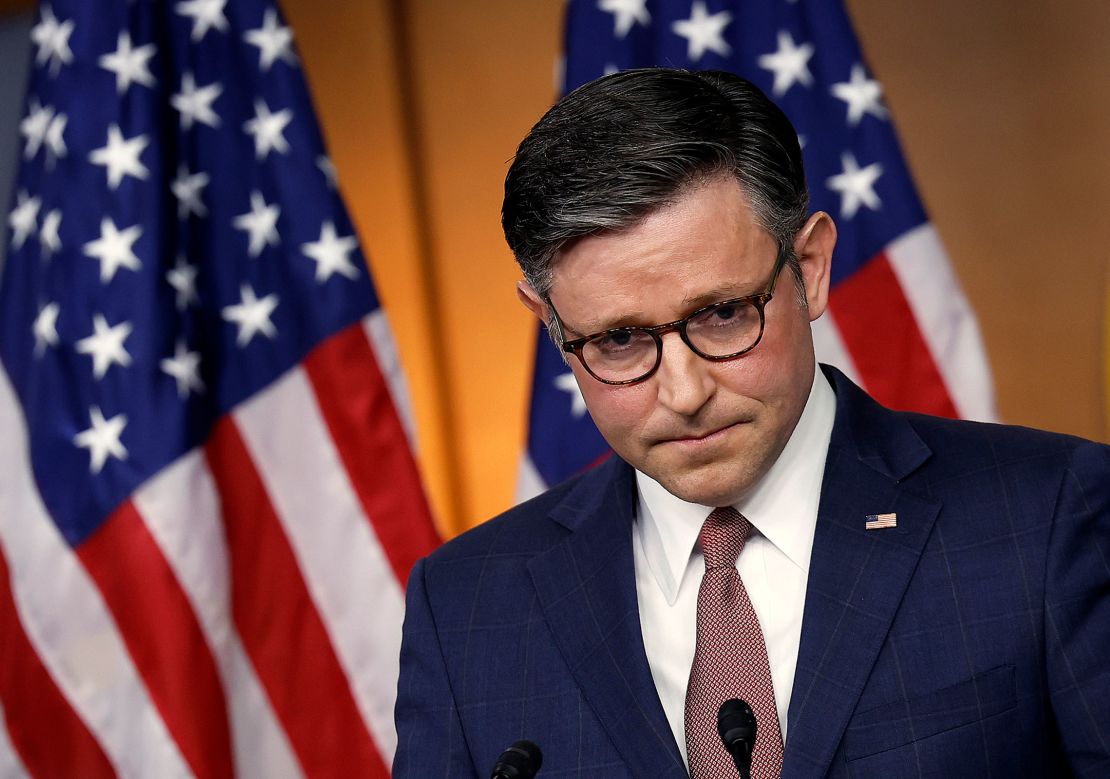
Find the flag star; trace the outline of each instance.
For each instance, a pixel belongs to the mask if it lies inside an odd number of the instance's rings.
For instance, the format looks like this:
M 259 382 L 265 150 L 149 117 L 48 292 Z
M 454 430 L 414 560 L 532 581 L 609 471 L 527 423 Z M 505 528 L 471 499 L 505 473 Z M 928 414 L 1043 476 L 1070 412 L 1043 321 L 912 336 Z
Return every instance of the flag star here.
M 51 46 L 58 26 L 58 21 L 54 14 L 51 6 L 44 2 L 41 6 L 41 19 L 31 28 L 30 35 L 32 43 L 38 49 L 35 56 L 36 65 L 42 65 L 49 61 L 52 50 Z
M 115 326 L 109 326 L 105 318 L 100 314 L 96 314 L 93 321 L 94 333 L 76 342 L 75 348 L 78 353 L 91 355 L 93 362 L 93 376 L 99 381 L 114 363 L 124 367 L 131 365 L 131 357 L 122 344 L 134 329 L 129 322 L 122 322 Z
M 142 268 L 142 263 L 132 250 L 133 245 L 142 233 L 142 227 L 138 224 L 119 232 L 111 218 L 103 217 L 101 223 L 101 237 L 85 244 L 83 248 L 85 255 L 100 261 L 100 280 L 104 283 L 110 282 L 119 268 L 123 267 L 136 271 Z
M 842 172 L 827 179 L 827 187 L 841 194 L 841 216 L 849 220 L 857 213 L 861 205 L 865 205 L 873 211 L 881 207 L 881 201 L 874 190 L 874 184 L 883 172 L 881 164 L 876 162 L 861 169 L 852 153 L 846 151 L 842 156 Z
M 93 405 L 89 410 L 91 427 L 74 436 L 73 442 L 77 447 L 89 449 L 90 455 L 90 472 L 97 475 L 110 457 L 120 460 L 127 460 L 128 452 L 119 439 L 127 423 L 127 416 L 120 413 L 109 420 L 105 419 L 99 407 Z
M 54 111 L 52 106 L 41 106 L 36 97 L 30 97 L 27 115 L 21 120 L 19 128 L 20 134 L 25 138 L 24 159 L 32 159 L 35 155 L 45 139 Z
M 179 112 L 181 127 L 186 130 L 190 129 L 195 121 L 214 128 L 218 127 L 221 123 L 219 115 L 214 111 L 212 104 L 222 92 L 222 86 L 218 81 L 198 89 L 192 73 L 187 71 L 182 77 L 181 92 L 171 96 L 171 105 Z
M 181 399 L 186 399 L 191 392 L 203 393 L 205 389 L 199 375 L 200 356 L 199 352 L 192 352 L 188 350 L 184 341 L 178 340 L 175 347 L 175 355 L 171 358 L 165 358 L 160 361 L 160 369 L 176 381 L 178 394 Z
M 572 406 L 571 413 L 574 418 L 581 418 L 586 414 L 587 408 L 580 388 L 572 372 L 558 375 L 554 380 L 555 387 L 560 390 L 569 393 Z
M 257 298 L 249 284 L 242 284 L 241 289 L 241 303 L 224 307 L 221 312 L 224 320 L 236 324 L 238 328 L 237 345 L 241 348 L 247 345 L 257 333 L 262 333 L 271 339 L 277 336 L 277 331 L 269 317 L 278 305 L 279 297 L 275 294 L 270 294 L 261 299 Z
M 57 159 L 66 155 L 67 149 L 63 135 L 68 119 L 66 114 L 59 112 L 51 119 L 45 135 L 46 159 L 48 167 L 52 167 Z
M 265 102 L 261 100 L 255 100 L 255 117 L 244 124 L 244 131 L 253 136 L 255 144 L 256 155 L 259 160 L 264 159 L 272 149 L 284 154 L 289 150 L 289 146 L 283 134 L 284 129 L 292 119 L 293 115 L 291 109 L 284 109 L 276 113 L 271 113 Z
M 318 241 L 302 244 L 302 252 L 317 263 L 315 278 L 321 284 L 337 272 L 350 279 L 358 278 L 358 268 L 352 264 L 348 255 L 357 249 L 357 239 L 352 236 L 338 237 L 333 222 L 327 220 L 322 226 Z
M 146 179 L 150 171 L 142 164 L 139 157 L 150 141 L 148 135 L 141 135 L 125 140 L 118 125 L 112 124 L 108 129 L 108 136 L 106 145 L 89 153 L 89 160 L 94 164 L 106 166 L 109 188 L 113 190 L 117 189 L 123 178 L 128 175 L 141 179 Z
M 42 5 L 40 21 L 31 29 L 31 38 L 34 45 L 38 47 L 35 58 L 36 64 L 41 66 L 49 63 L 51 76 L 56 76 L 62 65 L 72 63 L 73 55 L 69 45 L 69 39 L 74 30 L 74 23 L 71 19 L 61 22 L 56 18 L 50 5 Z
M 281 241 L 276 225 L 281 211 L 280 206 L 276 204 L 268 205 L 259 191 L 252 191 L 250 196 L 251 202 L 251 209 L 249 213 L 237 216 L 233 220 L 233 227 L 247 231 L 249 235 L 249 241 L 248 252 L 252 258 L 257 257 L 262 252 L 266 245 L 275 246 Z
M 280 59 L 291 65 L 296 63 L 296 57 L 291 48 L 293 38 L 291 30 L 288 26 L 281 26 L 276 9 L 268 8 L 265 14 L 262 28 L 247 30 L 243 37 L 246 42 L 259 48 L 260 52 L 260 69 L 268 72 L 276 60 Z
M 41 356 L 48 346 L 57 346 L 59 342 L 59 336 L 57 330 L 57 322 L 60 312 L 60 305 L 54 301 L 43 306 L 34 320 L 32 330 L 35 340 L 35 356 Z
M 41 197 L 32 197 L 25 191 L 19 191 L 17 195 L 17 205 L 10 213 L 8 217 L 8 223 L 12 230 L 11 245 L 13 249 L 19 249 L 24 243 L 27 237 L 37 232 L 38 226 L 37 222 L 38 214 L 42 204 Z
M 812 86 L 815 79 L 807 66 L 815 51 L 813 44 L 805 43 L 800 46 L 796 45 L 789 31 L 781 30 L 778 34 L 778 48 L 775 52 L 762 55 L 758 58 L 758 64 L 762 68 L 774 73 L 773 94 L 781 98 L 796 82 L 806 86 Z
M 44 256 L 48 258 L 61 249 L 61 244 L 59 232 L 62 216 L 61 209 L 54 209 L 45 214 L 39 233 L 39 240 Z
M 227 0 L 186 0 L 176 4 L 174 8 L 179 15 L 191 18 L 193 22 L 191 38 L 194 42 L 200 41 L 209 29 L 214 29 L 225 33 L 228 29 L 228 21 L 224 14 L 224 10 Z
M 178 219 L 186 219 L 191 212 L 200 217 L 204 217 L 208 213 L 200 197 L 202 189 L 209 183 L 210 178 L 204 171 L 191 175 L 183 164 L 179 167 L 177 176 L 171 184 L 171 190 L 178 202 Z
M 119 33 L 116 51 L 100 56 L 97 63 L 103 68 L 115 74 L 117 93 L 124 94 L 133 82 L 149 87 L 155 86 L 155 79 L 149 68 L 149 60 L 156 52 L 155 44 L 147 44 L 133 49 L 129 32 L 123 31 Z
M 176 307 L 180 310 L 185 310 L 191 302 L 199 302 L 196 287 L 197 267 L 189 264 L 184 257 L 179 255 L 176 260 L 175 266 L 166 272 L 166 280 L 176 293 Z
M 326 155 L 321 155 L 317 156 L 316 163 L 317 166 L 323 174 L 329 188 L 333 190 L 337 187 L 337 171 L 331 159 Z
M 866 71 L 861 63 L 853 65 L 849 81 L 834 83 L 830 90 L 833 95 L 847 104 L 847 120 L 850 125 L 858 125 L 866 112 L 880 119 L 886 118 L 888 114 L 887 110 L 880 101 L 882 96 L 882 88 L 878 81 L 867 77 Z
M 722 56 L 728 56 L 731 52 L 731 47 L 723 38 L 724 29 L 732 20 L 732 14 L 728 10 L 709 15 L 704 0 L 694 0 L 690 18 L 676 21 L 672 25 L 672 32 L 687 39 L 687 57 L 693 61 L 700 61 L 706 51 L 712 51 Z
M 649 26 L 651 21 L 650 14 L 646 7 L 646 0 L 599 0 L 597 6 L 602 11 L 614 14 L 614 33 L 617 38 L 623 39 L 637 22 L 645 26 Z

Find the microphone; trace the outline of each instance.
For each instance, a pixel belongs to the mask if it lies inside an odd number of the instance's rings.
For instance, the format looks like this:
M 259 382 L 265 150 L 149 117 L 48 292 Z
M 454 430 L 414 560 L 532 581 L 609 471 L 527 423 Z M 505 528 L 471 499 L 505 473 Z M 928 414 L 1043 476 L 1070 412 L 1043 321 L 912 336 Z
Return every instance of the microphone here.
M 725 747 L 731 755 L 742 779 L 750 779 L 750 769 L 753 751 L 756 739 L 756 720 L 750 705 L 742 700 L 734 698 L 725 701 L 720 707 L 718 714 L 718 733 Z
M 540 748 L 532 742 L 527 740 L 522 740 L 514 743 L 501 753 L 494 765 L 490 779 L 533 779 L 541 768 L 542 762 L 542 754 Z

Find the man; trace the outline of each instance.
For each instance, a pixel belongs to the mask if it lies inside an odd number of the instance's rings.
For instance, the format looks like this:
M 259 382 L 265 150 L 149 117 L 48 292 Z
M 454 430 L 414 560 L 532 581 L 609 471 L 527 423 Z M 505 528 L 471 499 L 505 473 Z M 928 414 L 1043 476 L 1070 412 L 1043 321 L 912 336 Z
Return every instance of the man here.
M 608 462 L 456 539 L 416 566 L 409 584 L 397 714 L 396 777 L 487 776 L 500 751 L 520 738 L 543 748 L 543 776 L 734 777 L 737 770 L 716 732 L 718 706 L 733 697 L 750 703 L 757 725 L 753 777 L 1110 775 L 1110 448 L 1077 439 L 1017 428 L 958 422 L 885 410 L 834 369 L 815 363 L 809 324 L 825 311 L 836 228 L 827 213 L 810 213 L 797 136 L 784 115 L 751 84 L 733 75 L 656 69 L 621 73 L 590 83 L 558 102 L 524 139 L 507 179 L 502 223 L 525 277 L 517 293 L 564 349 L 593 419 L 616 454 Z

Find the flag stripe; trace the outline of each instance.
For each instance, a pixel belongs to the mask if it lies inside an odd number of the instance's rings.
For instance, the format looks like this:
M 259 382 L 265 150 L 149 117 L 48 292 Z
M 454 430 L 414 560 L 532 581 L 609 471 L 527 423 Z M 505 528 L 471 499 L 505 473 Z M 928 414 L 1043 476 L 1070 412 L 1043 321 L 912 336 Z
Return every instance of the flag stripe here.
M 6 724 L 12 748 L 33 776 L 115 777 L 115 773 L 105 754 L 88 729 L 66 701 L 28 640 L 17 611 L 10 583 L 10 573 L 4 551 L 0 548 L 0 646 L 0 702 L 3 712 L 15 712 L 15 717 L 0 717 Z M 6 770 L 4 753 L 9 745 L 0 742 L 0 770 L 4 776 L 13 775 Z M 12 771 L 21 770 L 13 756 Z
M 857 384 L 862 384 L 858 370 L 842 339 L 831 311 L 826 311 L 823 316 L 811 323 L 815 354 L 819 361 L 836 366 L 849 378 Z
M 992 379 L 987 356 L 974 315 L 950 264 L 935 228 L 929 223 L 909 232 L 892 242 L 886 251 L 891 267 L 946 386 L 957 411 L 962 418 L 989 421 L 997 420 Z
M 241 638 L 307 777 L 339 776 L 340 764 L 359 766 L 364 775 L 387 776 L 384 763 L 373 746 L 327 634 L 303 580 L 293 552 L 242 437 L 231 417 L 218 421 L 205 450 L 221 501 L 227 531 L 232 587 L 232 610 Z M 336 761 L 336 755 L 344 755 L 345 761 Z M 353 615 L 368 620 L 371 615 Z
M 868 392 L 881 403 L 895 409 L 912 408 L 917 411 L 956 418 L 957 413 L 946 387 L 885 253 L 880 253 L 854 274 L 837 285 L 830 293 L 830 308 L 841 336 L 850 353 Z M 869 311 L 881 309 L 883 313 L 880 320 L 868 315 Z
M 231 745 L 225 696 L 212 653 L 183 589 L 130 499 L 120 506 L 104 524 L 77 549 L 77 554 L 105 599 L 138 670 L 164 720 L 193 772 L 202 779 L 233 776 Z
M 517 503 L 522 502 L 543 492 L 548 488 L 534 463 L 527 448 L 520 459 L 514 495 Z
M 186 593 L 216 659 L 228 703 L 237 776 L 296 777 L 301 775 L 300 768 L 238 636 L 231 618 L 229 568 L 225 535 L 216 488 L 201 450 L 193 450 L 153 478 L 136 493 L 135 504 Z
M 400 638 L 404 607 L 403 590 L 364 512 L 304 371 L 293 370 L 235 412 L 236 423 L 294 553 L 303 576 L 365 720 L 384 759 L 390 760 L 397 745 L 392 713 L 399 669 Z M 337 339 L 331 339 L 318 351 L 330 353 L 347 346 L 351 336 L 365 345 L 365 337 L 357 327 Z M 298 425 L 273 425 L 272 420 L 296 412 Z M 328 505 L 326 522 L 321 521 L 320 505 Z M 331 355 L 338 361 L 347 355 L 340 351 Z
M 408 438 L 408 448 L 413 451 L 416 447 L 415 422 L 406 379 L 389 322 L 384 310 L 379 308 L 363 318 L 363 326 L 373 348 L 378 369 L 387 381 L 393 405 Z
M 373 349 L 365 331 L 359 327 L 351 327 L 333 336 L 305 359 L 304 367 L 312 384 L 326 423 L 366 514 L 369 518 L 399 582 L 404 583 L 415 561 L 435 548 L 438 542 L 415 462 L 407 446 L 407 438 L 392 402 L 389 387 L 375 359 Z
M 31 776 L 20 760 L 13 745 L 9 738 L 6 722 L 6 715 L 2 703 L 0 703 L 0 777 L 7 779 L 30 779 Z
M 0 369 L 0 431 L 0 473 L 4 473 L 5 485 L 0 492 L 0 540 L 8 557 L 12 594 L 29 640 L 63 694 L 100 743 L 116 770 L 126 776 L 182 776 L 190 773 L 140 679 L 99 592 L 47 513 L 33 478 L 28 455 L 27 430 L 6 371 Z

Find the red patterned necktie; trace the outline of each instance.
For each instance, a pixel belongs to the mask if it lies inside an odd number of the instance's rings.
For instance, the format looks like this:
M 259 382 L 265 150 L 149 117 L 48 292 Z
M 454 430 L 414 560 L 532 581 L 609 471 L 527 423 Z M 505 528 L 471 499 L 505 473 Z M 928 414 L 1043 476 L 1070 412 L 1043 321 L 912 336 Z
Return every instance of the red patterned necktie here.
M 749 597 L 736 569 L 736 560 L 753 529 L 751 523 L 732 507 L 716 508 L 704 522 L 700 535 L 706 570 L 698 594 L 696 647 L 685 703 L 685 734 L 690 772 L 692 779 L 716 779 L 736 775 L 736 767 L 717 733 L 717 714 L 721 703 L 730 698 L 741 698 L 751 705 L 757 721 L 757 734 L 751 769 L 752 779 L 772 779 L 780 776 L 783 762 L 783 746 L 765 640 Z

